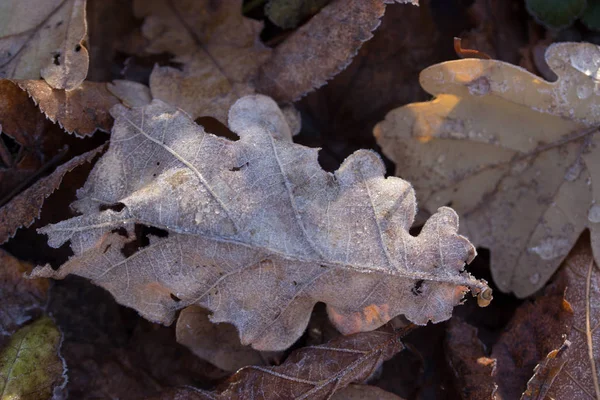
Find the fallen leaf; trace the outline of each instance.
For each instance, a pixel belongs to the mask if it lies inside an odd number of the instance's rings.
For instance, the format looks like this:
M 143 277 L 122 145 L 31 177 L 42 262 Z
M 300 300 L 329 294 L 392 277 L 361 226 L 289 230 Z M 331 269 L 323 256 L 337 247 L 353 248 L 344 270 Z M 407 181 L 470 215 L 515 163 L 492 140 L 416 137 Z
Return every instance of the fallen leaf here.
M 363 43 L 372 37 L 371 31 L 378 27 L 385 8 L 386 0 L 334 1 L 290 36 L 272 52 L 259 41 L 262 23 L 242 16 L 241 11 L 242 0 L 212 3 L 207 0 L 187 3 L 182 0 L 150 2 L 138 0 L 134 3 L 136 16 L 145 20 L 142 30 L 149 43 L 145 50 L 150 53 L 170 52 L 176 56 L 173 61 L 182 65 L 181 69 L 165 66 L 156 66 L 150 78 L 150 87 L 153 97 L 183 109 L 195 119 L 202 116 L 211 116 L 225 123 L 228 109 L 241 96 L 263 91 L 283 102 L 295 100 L 310 91 L 324 84 L 336 74 L 345 68 Z M 396 0 L 402 4 L 408 0 Z
M 600 354 L 598 344 L 600 340 L 600 330 L 597 329 L 600 324 L 599 299 L 600 293 L 598 265 L 594 261 L 588 237 L 584 237 L 577 244 L 566 260 L 563 267 L 567 282 L 566 299 L 570 304 L 574 312 L 573 324 L 566 338 L 571 344 L 566 354 L 566 362 L 553 381 L 548 382 L 548 397 L 558 399 L 568 398 L 577 399 L 595 399 L 600 398 L 600 375 L 598 365 Z
M 49 317 L 43 317 L 35 322 L 22 328 L 12 335 L 11 340 L 0 353 L 0 399 L 5 400 L 19 399 L 24 400 L 48 399 L 52 397 L 54 389 L 63 386 L 66 382 L 66 368 L 59 354 L 61 335 L 58 329 Z
M 125 80 L 116 80 L 111 83 L 107 83 L 107 87 L 108 91 L 118 98 L 124 105 L 130 108 L 143 106 L 149 104 L 152 100 L 152 96 L 149 88 L 141 83 Z
M 330 2 L 330 0 L 269 0 L 265 7 L 265 14 L 274 24 L 284 29 L 292 29 L 296 27 L 302 22 L 311 16 L 315 14 L 322 8 Z
M 103 151 L 105 146 L 102 146 L 73 158 L 60 166 L 48 176 L 40 179 L 30 187 L 14 197 L 6 204 L 0 208 L 0 245 L 11 238 L 20 227 L 29 227 L 40 215 L 41 209 L 46 198 L 52 194 L 60 185 L 64 176 L 69 172 L 81 165 L 87 162 L 91 162 L 97 155 Z
M 548 372 L 560 358 L 556 358 L 555 350 L 560 348 L 564 341 L 565 336 L 571 329 L 573 321 L 573 312 L 570 306 L 565 300 L 565 288 L 570 286 L 563 274 L 559 273 L 550 284 L 546 286 L 537 298 L 533 301 L 527 301 L 519 307 L 503 333 L 494 345 L 490 357 L 496 359 L 496 381 L 500 398 L 505 399 L 518 399 L 526 390 L 528 382 L 532 376 L 537 365 L 543 365 L 537 369 L 543 370 L 549 367 Z
M 495 381 L 497 361 L 487 356 L 482 342 L 478 339 L 476 328 L 459 319 L 454 318 L 450 320 L 445 341 L 446 357 L 452 371 L 456 388 L 462 399 L 479 400 L 495 399 L 498 386 Z
M 211 116 L 224 122 L 229 108 L 238 97 L 254 92 L 249 82 L 257 72 L 259 66 L 269 57 L 270 51 L 259 40 L 262 23 L 242 16 L 241 12 L 242 0 L 214 2 L 207 0 L 188 2 L 182 0 L 170 1 L 165 0 L 155 1 L 135 0 L 134 5 L 135 16 L 145 19 L 142 31 L 149 42 L 146 51 L 150 53 L 159 53 L 167 51 L 175 55 L 174 61 L 183 64 L 182 70 L 166 66 L 156 66 L 150 77 L 150 86 L 153 96 L 188 112 L 194 119 L 200 116 Z
M 306 24 L 299 28 L 274 50 L 270 59 L 261 66 L 257 81 L 257 91 L 268 95 L 281 102 L 295 101 L 309 92 L 322 86 L 349 65 L 352 59 L 357 53 L 362 44 L 373 37 L 373 32 L 380 24 L 386 8 L 386 3 L 393 3 L 395 0 L 362 0 L 358 1 L 335 0 L 325 7 Z M 410 1 L 400 0 L 397 3 L 407 3 Z
M 48 0 L 41 2 L 35 1 L 7 0 L 0 5 L 0 14 L 3 18 L 0 22 L 0 77 L 15 79 L 38 79 L 42 76 L 52 88 L 71 90 L 77 88 L 83 81 L 87 74 L 89 59 L 87 50 L 82 43 L 86 34 L 85 8 L 86 0 Z
M 293 352 L 282 365 L 271 367 L 249 366 L 238 371 L 220 388 L 212 392 L 191 388 L 181 388 L 163 394 L 160 399 L 257 399 L 308 399 L 315 400 L 332 398 L 335 393 L 353 382 L 365 382 L 382 363 L 404 349 L 401 339 L 407 332 L 410 329 L 391 332 L 384 330 L 360 333 L 335 339 L 321 346 L 307 346 Z M 391 394 L 383 399 L 399 399 Z M 375 393 L 380 392 L 386 392 L 375 389 Z
M 422 87 L 437 98 L 433 101 L 413 104 L 392 111 L 374 130 L 384 153 L 396 163 L 396 173 L 414 184 L 426 210 L 432 211 L 443 205 L 451 204 L 464 219 L 463 230 L 477 245 L 491 249 L 492 277 L 502 291 L 513 291 L 518 297 L 526 297 L 542 287 L 558 267 L 584 229 L 590 228 L 596 255 L 600 253 L 600 185 L 594 185 L 600 178 L 600 159 L 597 130 L 600 91 L 596 89 L 598 46 L 584 43 L 559 43 L 549 47 L 546 55 L 549 66 L 560 76 L 556 82 L 548 82 L 515 66 L 498 61 L 469 59 L 447 62 L 424 69 L 420 78 Z
M 241 368 L 250 365 L 267 365 L 280 356 L 278 353 L 264 352 L 257 351 L 248 346 L 243 346 L 240 342 L 238 334 L 234 326 L 224 323 L 214 324 L 209 321 L 209 312 L 199 306 L 191 306 L 182 310 L 178 318 L 176 327 L 177 341 L 187 347 L 199 357 L 226 371 L 236 371 Z
M 37 280 L 28 280 L 23 277 L 24 273 L 29 273 L 33 269 L 33 265 L 19 260 L 3 250 L 0 250 L 0 297 L 2 300 L 0 303 L 0 335 L 11 335 L 22 325 L 34 317 L 38 316 L 44 308 L 47 302 L 48 280 L 43 279 Z
M 545 399 L 547 394 L 550 389 L 552 384 L 556 378 L 562 371 L 562 369 L 567 361 L 567 355 L 571 344 L 567 339 L 561 347 L 550 352 L 543 361 L 534 368 L 534 375 L 528 382 L 526 391 L 521 395 L 521 400 L 530 400 Z
M 68 132 L 82 137 L 93 134 L 97 129 L 108 133 L 112 126 L 113 119 L 110 115 L 109 111 L 112 106 L 119 103 L 119 99 L 114 96 L 107 88 L 107 83 L 84 82 L 76 89 L 70 91 L 54 89 L 44 81 L 38 80 L 16 81 L 19 86 L 28 93 L 47 118 Z
M 110 291 L 120 303 L 132 307 L 152 321 L 171 324 L 177 310 L 195 304 L 213 311 L 212 322 L 231 322 L 238 330 L 242 344 L 261 350 L 281 350 L 290 346 L 304 331 L 315 302 L 326 302 L 331 321 L 344 334 L 375 329 L 401 313 L 416 324 L 446 320 L 469 288 L 484 306 L 491 300 L 491 290 L 484 281 L 478 281 L 464 271 L 465 261 L 470 262 L 476 252 L 467 239 L 457 234 L 458 220 L 454 211 L 444 206 L 426 222 L 418 238 L 408 233 L 417 209 L 411 185 L 399 178 L 384 178 L 383 162 L 373 151 L 356 151 L 334 174 L 323 171 L 317 161 L 317 150 L 275 138 L 290 129 L 274 101 L 259 95 L 239 99 L 229 112 L 229 128 L 241 138 L 235 142 L 206 133 L 184 113 L 156 99 L 147 107 L 131 110 L 117 104 L 112 111 L 116 119 L 108 152 L 99 160 L 72 207 L 82 215 L 39 230 L 49 236 L 49 244 L 55 248 L 70 240 L 75 255 L 57 271 L 48 266 L 34 269 L 32 276 L 62 278 L 69 274 L 81 275 Z M 146 234 L 147 246 L 139 248 L 134 247 Z M 135 230 L 136 223 L 151 228 Z

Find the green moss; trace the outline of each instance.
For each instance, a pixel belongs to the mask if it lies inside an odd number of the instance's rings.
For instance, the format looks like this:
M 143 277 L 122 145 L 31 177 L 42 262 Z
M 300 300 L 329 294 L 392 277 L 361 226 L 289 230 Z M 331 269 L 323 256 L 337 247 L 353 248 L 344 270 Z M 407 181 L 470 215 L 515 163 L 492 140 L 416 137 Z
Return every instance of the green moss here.
M 54 387 L 63 382 L 64 365 L 58 353 L 61 339 L 61 335 L 58 329 L 50 318 L 44 317 L 35 322 L 22 328 L 12 335 L 9 342 L 0 354 L 0 400 L 6 400 L 47 399 L 51 397 Z

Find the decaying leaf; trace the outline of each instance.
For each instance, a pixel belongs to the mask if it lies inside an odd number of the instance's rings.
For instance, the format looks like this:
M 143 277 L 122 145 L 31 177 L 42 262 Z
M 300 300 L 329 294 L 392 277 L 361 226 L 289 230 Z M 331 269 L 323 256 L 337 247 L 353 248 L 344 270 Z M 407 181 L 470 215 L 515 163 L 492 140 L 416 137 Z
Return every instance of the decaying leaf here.
M 12 336 L 10 342 L 0 351 L 0 400 L 11 400 L 15 399 L 24 400 L 48 399 L 52 397 L 54 389 L 66 383 L 66 371 L 65 366 L 59 354 L 61 334 L 50 318 L 43 317 L 35 322 L 20 329 Z
M 525 297 L 542 287 L 559 265 L 584 229 L 590 228 L 595 255 L 600 258 L 600 151 L 597 127 L 600 119 L 599 60 L 600 48 L 592 44 L 561 43 L 549 46 L 546 56 L 549 65 L 559 77 L 556 82 L 547 82 L 515 66 L 497 61 L 468 59 L 439 64 L 423 70 L 420 81 L 424 89 L 437 97 L 431 102 L 412 104 L 392 111 L 374 130 L 385 154 L 397 163 L 397 174 L 412 182 L 423 201 L 423 207 L 431 211 L 442 205 L 452 204 L 464 219 L 463 230 L 476 244 L 490 248 L 493 278 L 501 289 Z
M 404 400 L 396 395 L 379 388 L 375 386 L 367 385 L 352 384 L 336 392 L 331 398 L 333 400 L 364 400 L 368 399 L 371 400 Z
M 0 335 L 10 335 L 20 326 L 34 317 L 42 311 L 47 301 L 48 281 L 44 279 L 36 280 L 28 280 L 23 277 L 24 273 L 29 273 L 33 269 L 33 265 L 19 260 L 3 250 L 0 250 L 0 300 Z
M 478 339 L 476 328 L 459 319 L 454 318 L 450 321 L 445 341 L 446 357 L 452 371 L 455 385 L 463 400 L 490 400 L 495 398 L 498 387 L 495 381 L 497 360 L 486 356 L 483 343 Z
M 159 399 L 237 399 L 241 400 L 262 399 L 309 399 L 313 400 L 328 399 L 336 392 L 354 382 L 365 382 L 382 363 L 405 348 L 400 340 L 408 330 L 392 331 L 380 330 L 371 332 L 364 332 L 345 337 L 340 337 L 320 346 L 307 346 L 293 352 L 282 365 L 270 367 L 249 366 L 242 369 L 235 374 L 220 388 L 213 392 L 209 392 L 191 388 L 182 388 L 165 394 Z M 391 399 L 398 398 L 392 395 Z
M 13 198 L 6 204 L 0 208 L 0 244 L 5 242 L 13 236 L 20 227 L 29 227 L 40 215 L 41 209 L 46 198 L 52 194 L 59 186 L 65 174 L 73 170 L 79 166 L 87 162 L 91 162 L 98 154 L 104 150 L 104 145 L 100 147 L 73 158 L 60 166 L 48 176 L 40 179 L 31 186 Z
M 548 397 L 558 399 L 595 399 L 600 398 L 600 369 L 598 365 L 600 358 L 600 309 L 600 275 L 587 238 L 579 241 L 571 253 L 567 258 L 563 266 L 567 281 L 566 298 L 572 307 L 574 314 L 573 325 L 566 339 L 571 343 L 566 354 L 566 362 L 558 353 L 557 360 L 563 364 L 557 375 L 551 377 L 556 379 L 546 379 L 546 386 L 551 386 L 548 392 Z
M 556 378 L 561 372 L 567 360 L 568 351 L 571 344 L 567 339 L 559 348 L 551 351 L 542 362 L 535 367 L 534 374 L 530 380 L 528 381 L 527 388 L 521 397 L 521 400 L 532 400 L 545 399 L 547 394 Z
M 271 364 L 271 360 L 278 357 L 280 353 L 260 352 L 255 350 L 248 346 L 243 346 L 240 342 L 238 334 L 234 326 L 224 323 L 214 324 L 209 321 L 209 312 L 199 306 L 191 306 L 182 310 L 178 318 L 176 327 L 177 341 L 187 347 L 199 357 L 226 371 L 236 371 L 241 368 L 250 365 L 262 365 Z
M 551 371 L 556 361 L 560 361 L 562 357 L 557 358 L 555 350 L 561 348 L 573 322 L 573 311 L 569 303 L 565 301 L 565 287 L 568 293 L 571 284 L 566 281 L 564 274 L 558 274 L 549 285 L 547 285 L 535 300 L 523 303 L 516 311 L 512 319 L 501 336 L 494 345 L 490 357 L 496 360 L 496 381 L 500 398 L 505 399 L 517 399 L 524 393 L 537 365 L 543 365 L 537 369 Z
M 8 0 L 0 3 L 0 77 L 16 79 L 38 79 L 42 76 L 52 88 L 71 90 L 79 86 L 87 75 L 89 60 L 88 53 L 82 42 L 86 34 L 85 10 L 86 0 L 46 0 L 42 2 L 36 1 Z
M 107 83 L 83 82 L 79 88 L 70 91 L 55 89 L 42 80 L 26 80 L 17 82 L 19 86 L 28 93 L 48 119 L 59 124 L 65 131 L 81 136 L 92 135 L 97 129 L 109 133 L 113 120 L 109 112 L 112 106 L 119 103 L 119 99 L 114 96 L 107 88 Z
M 150 2 L 139 0 L 134 3 L 136 16 L 145 18 L 143 33 L 149 42 L 146 51 L 150 53 L 170 52 L 176 55 L 174 61 L 182 64 L 182 70 L 172 67 L 156 67 L 150 78 L 150 86 L 153 96 L 188 112 L 194 119 L 203 116 L 212 116 L 225 123 L 228 109 L 240 96 L 254 93 L 255 89 L 275 97 L 279 101 L 291 101 L 322 85 L 329 79 L 346 67 L 364 41 L 372 37 L 371 31 L 377 27 L 385 9 L 386 0 L 337 0 L 322 9 L 320 13 L 291 35 L 273 52 L 259 41 L 262 23 L 242 16 L 241 11 L 242 0 L 211 2 L 207 0 L 192 2 L 163 0 Z M 409 2 L 405 0 L 396 0 L 401 3 Z
M 212 322 L 229 322 L 237 328 L 242 344 L 261 350 L 283 350 L 292 344 L 305 329 L 313 306 L 318 300 L 327 304 L 331 321 L 344 334 L 375 329 L 401 313 L 416 324 L 446 320 L 469 288 L 484 305 L 491 299 L 491 289 L 464 271 L 464 264 L 474 258 L 475 250 L 467 239 L 457 234 L 458 218 L 453 210 L 444 206 L 426 222 L 418 238 L 407 233 L 417 211 L 412 187 L 400 178 L 384 178 L 384 164 L 374 152 L 360 151 L 350 156 L 334 174 L 323 171 L 316 160 L 318 151 L 281 139 L 289 129 L 282 113 L 271 99 L 258 95 L 239 99 L 229 112 L 229 128 L 241 138 L 234 142 L 206 133 L 184 113 L 156 99 L 146 107 L 131 110 L 117 104 L 113 109 L 115 120 L 109 151 L 99 160 L 73 206 L 82 215 L 41 229 L 55 248 L 70 240 L 75 255 L 57 271 L 48 266 L 34 270 L 31 276 L 62 278 L 69 274 L 80 275 L 109 290 L 120 303 L 134 308 L 149 320 L 171 324 L 177 310 L 195 303 L 213 312 Z M 137 249 L 131 245 L 147 234 L 149 245 Z M 145 235 L 136 225 L 151 226 Z

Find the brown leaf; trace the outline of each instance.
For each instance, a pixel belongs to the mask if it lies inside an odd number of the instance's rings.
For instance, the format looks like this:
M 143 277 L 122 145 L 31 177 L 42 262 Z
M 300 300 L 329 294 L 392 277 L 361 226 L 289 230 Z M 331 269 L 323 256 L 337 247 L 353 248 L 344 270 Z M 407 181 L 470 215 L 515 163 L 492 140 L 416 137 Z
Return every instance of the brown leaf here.
M 437 98 L 430 102 L 412 104 L 392 111 L 374 130 L 385 154 L 397 163 L 396 171 L 414 184 L 424 201 L 423 208 L 429 210 L 451 203 L 465 219 L 464 231 L 476 244 L 490 249 L 492 274 L 500 289 L 513 292 L 520 297 L 528 296 L 543 286 L 558 267 L 582 231 L 589 227 L 596 254 L 600 254 L 600 185 L 593 185 L 600 173 L 600 147 L 597 143 L 600 104 L 596 84 L 598 69 L 595 60 L 600 47 L 585 43 L 561 43 L 550 46 L 545 57 L 559 78 L 556 82 L 547 82 L 519 67 L 493 60 L 466 59 L 434 65 L 421 73 L 421 85 Z
M 324 8 L 306 24 L 297 30 L 275 49 L 270 59 L 261 67 L 257 80 L 257 90 L 270 96 L 279 101 L 294 101 L 309 92 L 321 86 L 338 73 L 346 68 L 362 44 L 373 37 L 372 33 L 379 25 L 386 8 L 384 0 L 335 0 Z
M 0 25 L 0 77 L 16 79 L 39 79 L 41 75 L 52 88 L 71 90 L 79 86 L 87 75 L 89 59 L 87 49 L 81 44 L 86 34 L 85 10 L 86 0 L 46 0 L 42 2 L 35 1 L 7 0 L 1 5 L 0 14 L 6 17 Z
M 0 250 L 0 297 L 2 300 L 0 303 L 0 336 L 14 333 L 16 329 L 31 319 L 38 317 L 45 306 L 47 301 L 47 295 L 49 284 L 48 280 L 43 279 L 35 280 L 28 280 L 23 277 L 24 273 L 29 273 L 33 269 L 33 265 L 19 260 L 3 250 Z
M 155 67 L 150 78 L 150 86 L 153 96 L 188 112 L 194 119 L 201 116 L 211 116 L 226 122 L 227 111 L 236 99 L 254 91 L 248 81 L 256 74 L 258 68 L 269 56 L 270 50 L 261 44 L 258 38 L 262 27 L 260 22 L 243 17 L 241 13 L 242 0 L 221 1 L 217 2 L 206 0 L 192 2 L 180 0 L 171 1 L 163 0 L 150 1 L 136 0 L 134 6 L 136 17 L 145 19 L 142 29 L 144 35 L 149 41 L 146 51 L 153 53 L 170 52 L 176 56 L 174 61 L 183 64 L 182 71 L 172 67 Z
M 213 311 L 212 322 L 229 322 L 237 327 L 243 344 L 262 350 L 284 350 L 303 333 L 315 302 L 326 302 L 331 321 L 344 334 L 375 329 L 401 313 L 416 324 L 446 320 L 469 289 L 484 303 L 491 299 L 491 289 L 464 271 L 465 261 L 470 262 L 476 252 L 467 239 L 457 234 L 458 220 L 453 210 L 444 206 L 426 222 L 418 238 L 408 234 L 416 212 L 414 193 L 408 183 L 398 178 L 384 178 L 383 162 L 373 151 L 356 151 L 334 174 L 323 171 L 316 160 L 318 151 L 280 139 L 289 128 L 283 115 L 272 99 L 258 95 L 239 99 L 229 113 L 229 128 L 241 138 L 234 142 L 207 133 L 184 113 L 156 99 L 147 107 L 131 110 L 117 104 L 113 110 L 116 119 L 109 150 L 96 165 L 73 207 L 82 215 L 41 229 L 55 248 L 70 240 L 75 255 L 57 271 L 48 266 L 34 270 L 33 276 L 62 278 L 69 274 L 81 275 L 110 291 L 120 303 L 134 308 L 150 320 L 171 324 L 177 310 L 195 304 Z M 135 224 L 154 227 L 143 233 Z M 139 249 L 139 239 L 148 242 Z
M 545 399 L 548 392 L 557 376 L 561 373 L 564 366 L 568 359 L 567 357 L 571 343 L 570 341 L 566 340 L 561 347 L 550 352 L 543 361 L 534 368 L 534 376 L 528 381 L 526 390 L 521 397 L 521 400 L 541 400 Z
M 0 208 L 0 244 L 5 242 L 13 236 L 19 227 L 28 227 L 38 218 L 45 200 L 51 194 L 58 188 L 65 174 L 73 170 L 79 166 L 87 162 L 91 162 L 96 156 L 104 150 L 104 145 L 81 155 L 73 158 L 60 166 L 50 175 L 40 179 L 32 186 L 28 188 L 13 198 L 6 204 Z
M 271 360 L 278 358 L 282 354 L 270 352 L 259 352 L 248 346 L 243 346 L 240 342 L 237 331 L 234 326 L 224 323 L 214 324 L 210 322 L 209 317 L 210 313 L 201 307 L 195 306 L 190 306 L 182 310 L 178 318 L 176 327 L 177 341 L 187 347 L 199 357 L 226 371 L 236 371 L 241 368 L 250 365 L 265 365 L 272 364 Z
M 252 366 L 243 368 L 235 374 L 220 388 L 213 392 L 202 391 L 194 388 L 182 388 L 161 396 L 160 399 L 249 399 L 309 399 L 313 400 L 328 399 L 335 393 L 351 383 L 366 381 L 382 363 L 404 349 L 401 338 L 406 334 L 406 330 L 394 331 L 381 331 L 365 332 L 335 339 L 321 346 L 310 346 L 294 351 L 281 366 L 267 367 Z M 384 398 L 399 399 L 392 395 Z M 384 391 L 375 389 L 375 393 Z
M 566 298 L 574 311 L 573 324 L 567 338 L 571 343 L 566 354 L 566 362 L 556 378 L 548 383 L 552 385 L 548 393 L 548 397 L 558 399 L 568 398 L 577 399 L 595 399 L 600 398 L 600 377 L 598 363 L 600 359 L 600 351 L 598 345 L 600 341 L 600 330 L 597 329 L 600 324 L 600 313 L 598 309 L 600 294 L 600 276 L 597 265 L 594 260 L 587 235 L 577 243 L 577 244 L 566 260 L 563 267 L 567 282 Z
M 113 120 L 109 112 L 112 106 L 119 103 L 119 99 L 108 91 L 105 83 L 84 82 L 75 90 L 67 91 L 53 88 L 45 82 L 40 80 L 16 81 L 20 87 L 28 93 L 48 119 L 59 124 L 65 131 L 81 136 L 92 135 L 97 129 L 108 133 L 112 126 Z
M 53 159 L 63 153 L 64 137 L 66 136 L 60 129 L 54 128 L 52 123 L 46 120 L 26 94 L 15 84 L 7 80 L 0 80 L 0 128 L 2 132 L 0 143 L 0 194 L 0 206 L 5 203 L 17 193 L 21 185 L 31 179 L 42 170 L 51 166 Z
M 153 97 L 183 109 L 195 119 L 202 116 L 211 116 L 225 122 L 228 109 L 240 96 L 255 93 L 255 80 L 258 92 L 266 92 L 281 101 L 291 101 L 322 85 L 347 66 L 364 41 L 372 37 L 371 31 L 377 27 L 385 9 L 386 0 L 338 0 L 329 5 L 294 33 L 273 52 L 262 44 L 259 39 L 262 24 L 241 15 L 241 0 L 212 3 L 207 0 L 193 2 L 157 0 L 153 2 L 138 0 L 135 4 L 136 15 L 141 18 L 146 17 L 142 32 L 149 42 L 146 51 L 153 53 L 169 52 L 177 55 L 173 61 L 182 64 L 182 70 L 172 67 L 156 67 L 150 78 L 150 86 Z M 410 2 L 406 0 L 396 0 L 401 3 Z
M 525 303 L 519 307 L 505 331 L 493 347 L 491 357 L 497 359 L 496 374 L 496 381 L 498 385 L 498 393 L 502 399 L 517 399 L 524 392 L 537 364 L 547 359 L 547 355 L 560 348 L 564 341 L 564 336 L 570 331 L 573 320 L 573 312 L 564 299 L 565 287 L 571 286 L 566 280 L 564 274 L 559 274 L 551 284 L 546 287 L 540 295 L 533 301 Z
M 476 328 L 459 319 L 454 318 L 450 320 L 445 342 L 446 346 L 446 357 L 454 375 L 453 376 L 455 385 L 463 400 L 483 400 L 494 399 L 498 387 L 495 381 L 496 369 L 496 360 L 487 357 L 484 351 L 484 346 L 478 338 Z
M 284 29 L 292 29 L 297 27 L 302 22 L 311 16 L 315 14 L 322 8 L 330 2 L 330 0 L 269 0 L 265 6 L 265 14 L 274 24 Z

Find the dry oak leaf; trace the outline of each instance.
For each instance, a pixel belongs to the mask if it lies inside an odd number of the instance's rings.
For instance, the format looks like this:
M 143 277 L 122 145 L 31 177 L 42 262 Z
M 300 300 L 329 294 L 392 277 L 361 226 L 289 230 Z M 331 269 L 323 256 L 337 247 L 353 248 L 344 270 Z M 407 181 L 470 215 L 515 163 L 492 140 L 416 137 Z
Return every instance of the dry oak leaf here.
M 65 175 L 71 171 L 85 163 L 90 162 L 101 152 L 104 150 L 105 146 L 100 146 L 95 149 L 73 158 L 58 167 L 48 176 L 40 179 L 31 186 L 14 197 L 0 208 L 0 244 L 4 243 L 12 237 L 20 227 L 29 227 L 40 215 L 45 199 L 49 197 L 60 185 Z
M 258 91 L 266 93 L 283 102 L 295 100 L 315 88 L 322 86 L 326 81 L 345 68 L 363 43 L 372 37 L 372 31 L 376 29 L 385 10 L 385 0 L 335 0 L 289 37 L 273 51 L 262 44 L 259 39 L 262 23 L 245 17 L 241 14 L 242 0 L 215 2 L 210 1 L 166 0 L 149 1 L 138 0 L 134 2 L 135 15 L 145 20 L 142 30 L 149 43 L 145 50 L 150 53 L 170 52 L 176 56 L 174 61 L 182 64 L 182 69 L 165 66 L 156 66 L 150 77 L 150 87 L 153 96 L 188 112 L 194 119 L 203 116 L 210 116 L 226 123 L 228 109 L 238 97 Z
M 472 259 L 476 251 L 467 239 L 457 234 L 458 218 L 453 210 L 444 206 L 426 222 L 418 238 L 408 234 L 417 208 L 411 184 L 399 178 L 384 178 L 384 166 L 377 153 L 361 150 L 350 156 L 334 174 L 323 171 L 316 160 L 318 151 L 276 137 L 289 137 L 289 126 L 275 102 L 263 95 L 240 98 L 229 112 L 229 128 L 241 138 L 235 142 L 207 133 L 184 113 L 156 99 L 146 107 L 131 110 L 117 104 L 112 110 L 116 120 L 108 152 L 98 161 L 72 207 L 83 215 L 41 229 L 55 248 L 70 240 L 74 256 L 56 271 L 48 266 L 35 269 L 31 276 L 62 278 L 69 274 L 81 275 L 110 291 L 120 303 L 132 307 L 152 321 L 170 324 L 178 310 L 195 303 L 213 312 L 211 321 L 235 324 L 243 344 L 259 350 L 279 350 L 287 348 L 303 333 L 315 302 L 326 302 L 332 323 L 344 334 L 375 329 L 401 313 L 416 324 L 446 320 L 469 289 L 484 303 L 491 298 L 491 289 L 464 271 L 464 264 Z M 153 227 L 148 246 L 136 250 L 126 244 L 137 242 L 135 223 Z
M 71 90 L 79 86 L 87 75 L 89 61 L 88 52 L 82 43 L 87 31 L 85 15 L 86 0 L 49 0 L 39 1 L 7 0 L 0 3 L 0 77 L 15 79 L 38 79 L 42 77 L 52 88 Z
M 571 343 L 565 356 L 566 360 L 557 360 L 564 363 L 558 373 L 550 376 L 545 381 L 545 386 L 551 386 L 547 392 L 548 398 L 561 399 L 600 399 L 600 328 L 600 272 L 597 264 L 594 260 L 588 238 L 579 241 L 567 258 L 562 268 L 567 280 L 566 300 L 570 303 L 574 313 L 573 324 L 566 338 Z M 547 387 L 537 388 L 547 390 Z
M 429 102 L 411 104 L 392 111 L 375 128 L 375 135 L 385 154 L 397 163 L 397 174 L 412 182 L 423 201 L 422 207 L 431 211 L 442 205 L 451 204 L 465 221 L 461 228 L 476 244 L 491 249 L 492 276 L 502 291 L 513 291 L 518 297 L 525 297 L 540 289 L 554 272 L 585 228 L 591 229 L 594 252 L 600 258 L 600 149 L 597 129 L 600 122 L 599 47 L 584 43 L 560 43 L 549 47 L 546 56 L 548 64 L 560 78 L 555 82 L 547 82 L 519 67 L 493 60 L 467 59 L 442 63 L 425 69 L 420 76 L 421 86 L 437 98 Z
M 382 363 L 404 349 L 401 339 L 411 328 L 405 330 L 391 331 L 382 329 L 377 331 L 360 333 L 335 339 L 319 346 L 307 346 L 293 352 L 282 365 L 270 367 L 251 366 L 241 369 L 213 392 L 205 391 L 189 387 L 176 389 L 162 394 L 159 399 L 223 399 L 234 400 L 307 399 L 314 400 L 336 398 L 334 394 L 354 382 L 363 383 L 380 367 Z M 390 393 L 385 399 L 400 399 Z M 379 389 L 377 392 L 387 393 Z

